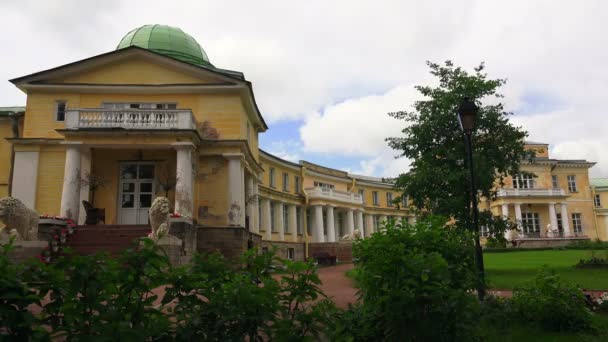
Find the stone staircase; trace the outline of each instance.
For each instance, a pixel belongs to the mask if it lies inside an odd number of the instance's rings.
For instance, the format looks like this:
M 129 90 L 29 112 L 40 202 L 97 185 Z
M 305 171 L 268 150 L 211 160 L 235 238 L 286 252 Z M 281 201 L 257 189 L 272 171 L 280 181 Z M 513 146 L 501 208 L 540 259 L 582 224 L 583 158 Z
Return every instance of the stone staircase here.
M 71 248 L 76 254 L 83 255 L 90 255 L 99 252 L 105 252 L 112 256 L 116 256 L 128 248 L 131 247 L 134 239 L 147 236 L 151 230 L 148 225 L 97 225 L 93 226 L 77 226 L 74 233 L 66 243 L 62 245 L 62 248 Z

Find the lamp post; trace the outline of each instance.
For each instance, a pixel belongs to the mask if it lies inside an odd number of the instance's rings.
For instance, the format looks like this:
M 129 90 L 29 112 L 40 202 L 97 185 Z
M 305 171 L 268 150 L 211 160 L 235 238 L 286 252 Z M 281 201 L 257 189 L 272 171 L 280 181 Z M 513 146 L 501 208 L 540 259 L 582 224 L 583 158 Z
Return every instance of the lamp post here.
M 473 164 L 472 141 L 472 136 L 475 129 L 475 122 L 478 111 L 478 108 L 472 100 L 465 96 L 460 105 L 458 111 L 458 118 L 460 126 L 465 134 L 466 147 L 468 158 L 468 165 L 470 173 L 470 188 L 473 216 L 473 227 L 475 234 L 475 260 L 477 269 L 478 277 L 477 291 L 479 300 L 483 302 L 485 295 L 485 275 L 482 251 L 479 235 L 479 216 L 477 194 L 475 183 L 475 176 Z

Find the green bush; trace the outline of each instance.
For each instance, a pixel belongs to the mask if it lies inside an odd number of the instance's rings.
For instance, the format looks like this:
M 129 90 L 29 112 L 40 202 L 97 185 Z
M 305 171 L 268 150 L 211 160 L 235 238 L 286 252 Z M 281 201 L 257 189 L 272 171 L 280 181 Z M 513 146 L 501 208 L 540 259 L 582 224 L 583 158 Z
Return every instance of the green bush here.
M 551 331 L 562 331 L 575 332 L 592 330 L 592 314 L 588 308 L 584 295 L 581 290 L 562 282 L 556 274 L 543 269 L 534 280 L 522 287 L 515 289 L 512 300 L 515 312 L 522 322 L 526 323 L 530 322 L 539 324 L 544 329 Z
M 141 239 L 133 248 L 126 251 L 117 259 L 101 254 L 90 256 L 73 256 L 61 258 L 48 265 L 35 261 L 28 264 L 13 264 L 8 258 L 9 243 L 0 254 L 0 340 L 97 340 L 117 341 L 188 340 L 217 341 L 302 340 L 323 337 L 337 311 L 332 302 L 326 298 L 318 286 L 320 282 L 314 264 L 277 259 L 274 252 L 259 254 L 250 250 L 238 263 L 230 262 L 218 254 L 197 255 L 191 264 L 180 267 L 172 267 L 167 256 L 151 239 Z M 286 271 L 280 277 L 271 277 L 272 263 L 282 264 Z M 40 313 L 35 315 L 31 305 L 38 306 Z M 161 299 L 157 294 L 163 287 L 165 294 Z
M 412 226 L 389 223 L 384 230 L 356 243 L 353 248 L 354 256 L 359 259 L 357 281 L 360 291 L 361 306 L 354 307 L 352 312 L 343 315 L 342 319 L 349 321 L 361 318 L 350 333 L 354 340 L 432 340 L 439 341 L 470 340 L 475 337 L 476 315 L 478 311 L 477 301 L 469 291 L 475 284 L 473 239 L 469 233 L 445 227 L 445 220 L 438 218 L 429 218 Z

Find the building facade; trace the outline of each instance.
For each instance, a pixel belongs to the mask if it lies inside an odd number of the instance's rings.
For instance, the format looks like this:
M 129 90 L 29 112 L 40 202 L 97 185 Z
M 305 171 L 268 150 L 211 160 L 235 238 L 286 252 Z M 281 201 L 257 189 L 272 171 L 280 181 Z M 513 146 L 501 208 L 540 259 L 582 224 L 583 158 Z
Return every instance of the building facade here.
M 174 212 L 192 220 L 203 240 L 223 245 L 226 239 L 251 240 L 251 236 L 278 243 L 331 243 L 356 236 L 367 237 L 379 229 L 380 223 L 390 218 L 414 223 L 416 218 L 405 197 L 382 179 L 356 175 L 303 161 L 295 163 L 281 159 L 258 148 L 258 135 L 268 129 L 255 100 L 252 85 L 242 73 L 215 67 L 195 39 L 177 28 L 159 25 L 147 25 L 129 32 L 114 51 L 11 80 L 13 84 L 27 94 L 26 106 L 0 109 L 0 197 L 11 194 L 42 214 L 65 216 L 85 223 L 83 200 L 105 210 L 105 225 L 146 225 L 148 211 L 155 196 L 169 197 Z M 498 190 L 498 198 L 486 203 L 496 215 L 504 215 L 519 222 L 526 237 L 547 238 L 547 224 L 558 228 L 560 236 L 583 236 L 606 239 L 605 225 L 600 233 L 594 222 L 593 191 L 589 183 L 588 170 L 594 163 L 549 159 L 547 144 L 530 143 L 529 147 L 537 150 L 537 157 L 523 168 L 538 175 L 532 179 L 522 175 L 507 180 L 507 186 Z

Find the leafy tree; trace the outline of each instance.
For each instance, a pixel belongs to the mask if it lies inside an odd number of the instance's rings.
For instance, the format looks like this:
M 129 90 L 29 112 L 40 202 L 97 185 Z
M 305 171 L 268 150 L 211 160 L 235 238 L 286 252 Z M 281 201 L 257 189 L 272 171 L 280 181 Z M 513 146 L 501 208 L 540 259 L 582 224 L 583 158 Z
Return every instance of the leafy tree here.
M 437 86 L 417 86 L 416 89 L 424 96 L 424 100 L 415 102 L 412 111 L 401 111 L 388 114 L 392 117 L 406 121 L 406 126 L 402 131 L 404 136 L 387 138 L 388 144 L 412 162 L 410 171 L 399 176 L 396 180 L 396 187 L 409 197 L 413 205 L 427 212 L 453 218 L 458 226 L 467 226 L 470 215 L 469 171 L 466 165 L 465 140 L 457 119 L 457 109 L 463 98 L 467 97 L 473 100 L 479 108 L 473 140 L 473 155 L 477 189 L 479 198 L 494 198 L 496 181 L 501 185 L 507 175 L 513 175 L 520 172 L 520 162 L 528 155 L 524 148 L 524 139 L 527 133 L 509 122 L 508 117 L 511 113 L 505 111 L 504 106 L 500 101 L 503 96 L 498 92 L 500 87 L 505 84 L 505 79 L 490 79 L 484 71 L 483 63 L 474 69 L 474 73 L 469 73 L 460 67 L 456 67 L 451 61 L 446 61 L 443 65 L 427 62 L 431 72 L 438 80 Z M 480 224 L 488 227 L 498 238 L 502 237 L 501 231 L 509 227 L 502 219 L 493 218 L 488 210 L 480 214 Z

